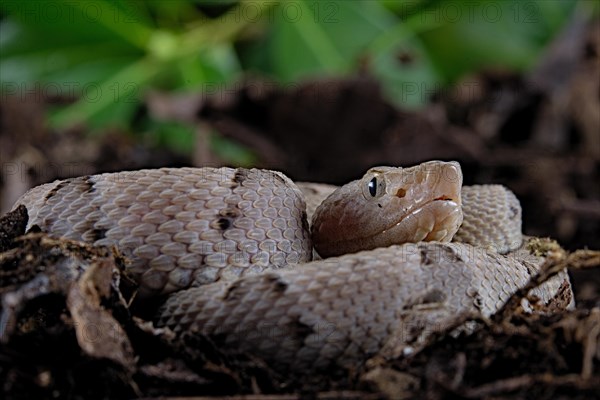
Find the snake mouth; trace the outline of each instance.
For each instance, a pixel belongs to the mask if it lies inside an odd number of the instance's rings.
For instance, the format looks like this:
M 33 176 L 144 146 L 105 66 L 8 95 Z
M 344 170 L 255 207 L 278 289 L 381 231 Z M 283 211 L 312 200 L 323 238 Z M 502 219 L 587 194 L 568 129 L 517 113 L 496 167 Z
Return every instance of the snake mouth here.
M 425 203 L 415 208 L 405 215 L 395 224 L 373 236 L 384 236 L 389 235 L 392 237 L 396 236 L 397 240 L 402 240 L 390 244 L 399 244 L 407 242 L 432 241 L 446 242 L 451 240 L 462 222 L 462 212 L 461 205 L 450 197 L 446 196 L 441 196 Z M 406 233 L 402 232 L 393 232 L 396 230 L 406 230 Z
M 446 196 L 440 196 L 440 197 L 433 199 L 432 202 L 435 201 L 452 201 L 454 200 L 450 197 Z
M 450 241 L 462 222 L 462 213 L 461 204 L 448 196 L 440 196 L 415 207 L 405 214 L 394 223 L 380 231 L 362 238 L 362 240 L 373 241 L 377 245 L 374 247 L 386 247 L 394 244 L 411 243 L 422 241 L 438 241 L 445 242 Z
M 430 200 L 415 207 L 398 219 L 392 224 L 372 234 L 328 243 L 326 247 L 317 250 L 322 257 L 328 257 L 346 253 L 356 252 L 356 248 L 369 249 L 407 243 L 414 243 L 422 241 L 432 241 L 449 242 L 461 225 L 463 217 L 461 204 L 446 195 Z M 327 249 L 335 249 L 335 252 L 331 252 Z

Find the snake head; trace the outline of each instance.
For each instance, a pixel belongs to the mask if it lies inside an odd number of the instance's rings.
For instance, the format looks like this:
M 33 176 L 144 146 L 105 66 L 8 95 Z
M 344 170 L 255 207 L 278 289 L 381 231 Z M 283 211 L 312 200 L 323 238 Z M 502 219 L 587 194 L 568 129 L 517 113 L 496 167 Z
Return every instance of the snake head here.
M 336 190 L 317 208 L 312 220 L 312 237 L 315 248 L 322 258 L 409 242 L 430 241 L 449 242 L 461 225 L 463 217 L 461 205 L 462 172 L 458 162 L 430 161 L 410 168 L 388 167 L 373 167 L 360 179 L 349 183 Z

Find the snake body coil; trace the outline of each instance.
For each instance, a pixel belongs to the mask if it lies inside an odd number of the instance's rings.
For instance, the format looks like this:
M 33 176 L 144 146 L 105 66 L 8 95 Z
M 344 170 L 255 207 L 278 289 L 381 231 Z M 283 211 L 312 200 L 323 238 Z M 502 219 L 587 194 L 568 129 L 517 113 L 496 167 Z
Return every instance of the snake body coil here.
M 422 243 L 388 247 L 309 263 L 296 270 L 272 272 L 231 282 L 220 282 L 200 288 L 194 288 L 173 294 L 162 308 L 158 320 L 159 326 L 170 326 L 177 332 L 198 331 L 216 338 L 222 346 L 255 353 L 274 363 L 275 367 L 299 372 L 326 369 L 332 366 L 350 368 L 374 355 L 390 341 L 401 347 L 418 346 L 421 336 L 451 326 L 460 315 L 481 315 L 488 317 L 501 307 L 511 294 L 524 285 L 537 270 L 534 264 L 492 253 L 463 244 Z M 537 288 L 534 292 L 544 303 L 551 299 L 562 281 L 566 279 L 566 274 Z
M 314 211 L 310 230 L 303 192 L 281 172 L 225 168 L 168 168 L 79 177 L 35 187 L 16 203 L 28 206 L 29 226 L 36 225 L 55 236 L 117 247 L 130 261 L 128 271 L 138 280 L 142 297 L 174 292 L 160 310 L 156 323 L 181 331 L 208 333 L 220 343 L 256 353 L 280 366 L 298 372 L 337 365 L 348 366 L 372 356 L 391 340 L 405 346 L 419 339 L 419 332 L 447 324 L 460 313 L 479 313 L 488 317 L 538 269 L 535 262 L 499 255 L 521 246 L 520 203 L 509 190 L 497 185 L 463 188 L 459 164 L 434 161 L 410 168 L 374 167 L 362 178 L 331 193 Z M 538 297 L 547 302 L 567 276 L 561 276 L 536 289 Z M 313 242 L 321 256 L 339 256 L 310 263 Z M 425 243 L 420 241 L 449 241 L 453 239 L 471 244 Z M 422 242 L 417 244 L 393 245 L 406 242 Z M 312 189 L 303 186 L 304 194 Z
M 272 171 L 220 168 L 164 168 L 155 170 L 146 170 L 80 177 L 39 186 L 29 191 L 16 203 L 26 205 L 30 216 L 29 227 L 35 224 L 55 236 L 116 247 L 131 260 L 128 270 L 139 282 L 143 296 L 171 292 L 189 287 L 242 276 L 248 273 L 259 273 L 268 268 L 278 268 L 291 264 L 310 261 L 311 247 L 302 194 L 290 180 L 282 174 Z

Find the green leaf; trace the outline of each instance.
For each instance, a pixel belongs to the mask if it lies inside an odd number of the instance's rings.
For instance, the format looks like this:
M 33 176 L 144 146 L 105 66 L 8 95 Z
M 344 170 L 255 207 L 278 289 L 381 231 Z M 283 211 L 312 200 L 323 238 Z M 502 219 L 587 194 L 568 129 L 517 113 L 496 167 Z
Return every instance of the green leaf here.
M 453 82 L 468 73 L 489 66 L 522 70 L 532 66 L 542 50 L 544 44 L 548 42 L 564 22 L 574 6 L 557 1 L 535 1 L 523 2 L 515 0 L 474 2 L 466 1 L 439 2 L 437 7 L 426 10 L 416 17 L 422 25 L 435 22 L 438 26 L 419 35 L 437 69 L 442 75 L 445 82 Z
M 365 47 L 369 43 L 395 21 L 395 17 L 380 6 L 377 2 L 367 1 L 330 1 L 326 2 L 310 1 L 298 1 L 288 3 L 282 2 L 274 11 L 274 20 L 265 47 L 256 50 L 269 53 L 266 57 L 254 56 L 254 60 L 267 60 L 267 73 L 273 74 L 283 81 L 292 81 L 315 74 L 349 73 L 360 64 L 360 58 Z
M 179 122 L 171 121 L 159 121 L 152 119 L 148 121 L 148 125 L 146 134 L 151 135 L 153 140 L 157 145 L 164 146 L 178 153 L 183 154 L 191 155 L 195 144 L 195 136 L 193 127 Z
M 136 2 L 103 0 L 83 1 L 59 0 L 33 0 L 28 2 L 6 1 L 0 4 L 9 17 L 0 22 L 0 32 L 4 34 L 0 41 L 2 77 L 2 90 L 12 92 L 41 88 L 43 93 L 46 88 L 53 89 L 52 94 L 64 94 L 81 97 L 77 102 L 53 114 L 50 121 L 57 127 L 78 123 L 127 123 L 148 88 L 159 87 L 167 90 L 198 87 L 204 84 L 219 84 L 232 81 L 239 75 L 240 67 L 231 42 L 245 24 L 207 20 L 192 2 L 184 0 Z
M 62 127 L 90 121 L 101 116 L 111 116 L 110 109 L 125 110 L 130 110 L 138 104 L 149 82 L 161 72 L 160 65 L 149 60 L 143 59 L 130 65 L 104 80 L 94 85 L 95 92 L 93 96 L 85 96 L 81 98 L 74 104 L 57 113 L 50 119 L 50 123 L 56 127 Z

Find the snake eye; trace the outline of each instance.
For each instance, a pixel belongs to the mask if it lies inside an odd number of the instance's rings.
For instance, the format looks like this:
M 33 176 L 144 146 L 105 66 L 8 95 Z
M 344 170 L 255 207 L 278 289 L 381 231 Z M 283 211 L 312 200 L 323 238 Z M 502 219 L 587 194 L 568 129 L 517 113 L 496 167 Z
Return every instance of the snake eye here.
M 368 181 L 365 180 L 363 184 L 363 194 L 366 199 L 374 198 L 378 198 L 382 196 L 386 193 L 385 180 L 380 174 L 371 175 L 371 179 Z
M 374 176 L 368 184 L 368 190 L 371 196 L 374 197 L 376 196 L 377 190 L 377 178 L 375 177 Z

